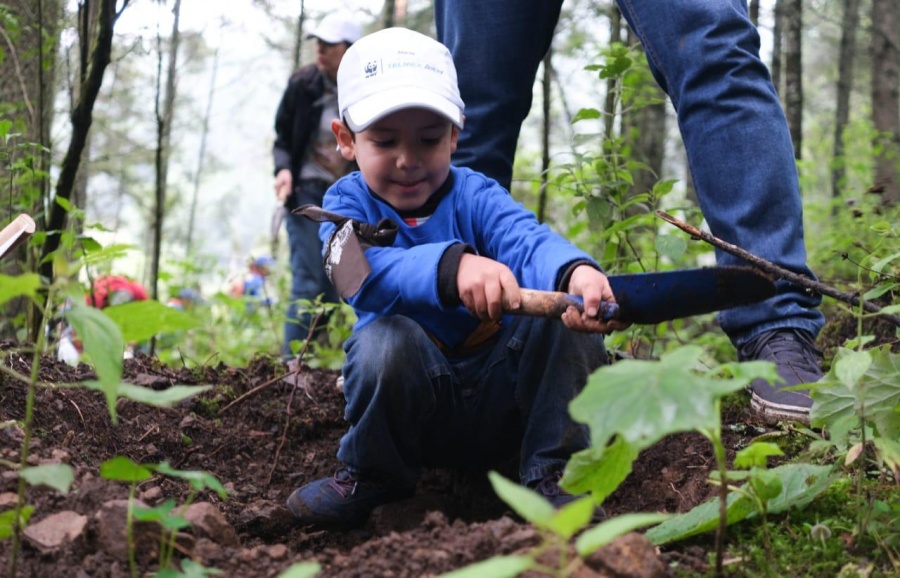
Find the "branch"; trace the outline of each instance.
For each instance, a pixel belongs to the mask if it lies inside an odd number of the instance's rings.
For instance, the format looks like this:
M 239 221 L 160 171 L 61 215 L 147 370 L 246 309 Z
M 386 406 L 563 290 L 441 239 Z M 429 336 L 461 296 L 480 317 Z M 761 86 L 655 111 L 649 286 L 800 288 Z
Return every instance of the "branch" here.
M 856 307 L 862 305 L 863 309 L 868 312 L 878 314 L 900 328 L 900 316 L 885 313 L 881 313 L 881 308 L 872 302 L 861 300 L 858 296 L 847 293 L 830 286 L 780 267 L 737 246 L 726 242 L 710 234 L 700 230 L 679 220 L 663 211 L 656 210 L 657 216 L 690 234 L 693 238 L 702 240 L 726 252 L 743 259 L 763 271 L 769 273 L 778 278 L 782 278 L 793 284 L 844 302 Z

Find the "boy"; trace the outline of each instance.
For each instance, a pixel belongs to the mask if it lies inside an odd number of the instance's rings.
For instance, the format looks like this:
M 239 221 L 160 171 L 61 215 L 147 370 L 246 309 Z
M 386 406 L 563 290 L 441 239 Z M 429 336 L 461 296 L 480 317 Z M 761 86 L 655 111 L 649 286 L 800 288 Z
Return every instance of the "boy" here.
M 449 165 L 464 118 L 453 62 L 447 48 L 425 35 L 395 27 L 365 36 L 347 51 L 338 71 L 339 118 L 331 124 L 343 157 L 357 162 L 360 170 L 337 181 L 324 196 L 324 209 L 369 225 L 391 219 L 399 230 L 393 241 L 368 247 L 364 253 L 371 271 L 359 287 L 340 287 L 341 267 L 354 266 L 332 234 L 336 226 L 325 222 L 319 234 L 329 247 L 326 266 L 336 287 L 355 309 L 359 320 L 345 345 L 344 390 L 349 431 L 341 440 L 337 458 L 344 464 L 332 477 L 310 482 L 293 493 L 286 504 L 302 524 L 350 526 L 363 524 L 374 507 L 412 495 L 423 466 L 486 468 L 518 454 L 521 483 L 538 490 L 558 507 L 574 499 L 556 485 L 571 454 L 589 446 L 586 428 L 571 421 L 567 407 L 594 370 L 607 361 L 601 333 L 623 328 L 619 322 L 594 320 L 602 300 L 615 301 L 607 279 L 593 259 L 542 224 L 495 182 L 474 171 Z M 563 290 L 584 298 L 584 315 L 569 307 L 561 321 L 503 315 L 502 296 L 517 306 L 520 286 L 549 290 Z

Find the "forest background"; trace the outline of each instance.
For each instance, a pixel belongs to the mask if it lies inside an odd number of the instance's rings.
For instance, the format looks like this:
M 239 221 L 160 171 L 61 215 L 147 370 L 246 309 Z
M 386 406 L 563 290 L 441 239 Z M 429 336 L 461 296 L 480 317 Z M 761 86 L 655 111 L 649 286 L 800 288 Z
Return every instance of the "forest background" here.
M 433 35 L 432 3 L 424 0 L 324 0 L 200 2 L 196 0 L 5 0 L 0 11 L 0 225 L 24 211 L 34 217 L 42 234 L 0 265 L 0 275 L 35 270 L 54 278 L 53 254 L 84 255 L 99 247 L 114 248 L 75 275 L 84 284 L 105 271 L 139 278 L 161 302 L 189 286 L 235 310 L 224 294 L 229 279 L 242 274 L 248 256 L 272 252 L 278 260 L 272 290 L 276 299 L 285 299 L 288 271 L 283 229 L 273 236 L 272 148 L 274 112 L 291 70 L 313 59 L 307 32 L 325 13 L 349 10 L 368 31 L 399 24 Z M 683 234 L 653 218 L 653 210 L 663 208 L 699 226 L 703 220 L 695 205 L 673 109 L 653 83 L 636 43 L 611 1 L 567 0 L 554 43 L 535 84 L 533 110 L 523 130 L 512 193 L 541 218 L 593 253 L 613 272 L 711 264 L 710 247 L 686 247 Z M 831 285 L 854 284 L 873 248 L 864 231 L 879 227 L 853 220 L 866 215 L 889 215 L 899 198 L 898 159 L 900 139 L 900 8 L 894 0 L 775 0 L 748 4 L 762 36 L 762 52 L 781 96 L 791 128 L 804 197 L 807 238 L 812 269 Z M 24 338 L 36 329 L 27 312 L 13 301 L 0 322 L 1 335 Z M 272 343 L 256 342 L 257 348 L 277 351 L 278 318 L 268 318 Z M 634 241 L 642 229 L 651 241 Z

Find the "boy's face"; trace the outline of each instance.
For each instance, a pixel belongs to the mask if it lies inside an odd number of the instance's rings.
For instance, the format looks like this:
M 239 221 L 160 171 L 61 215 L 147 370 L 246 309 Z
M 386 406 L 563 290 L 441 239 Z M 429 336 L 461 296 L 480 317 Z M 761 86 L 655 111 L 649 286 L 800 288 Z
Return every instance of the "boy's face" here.
M 420 208 L 444 182 L 449 174 L 451 154 L 456 150 L 459 129 L 443 116 L 426 109 L 411 108 L 401 110 L 385 117 L 354 136 L 342 121 L 336 120 L 331 124 L 343 156 L 348 160 L 355 159 L 368 186 L 396 209 L 404 211 Z

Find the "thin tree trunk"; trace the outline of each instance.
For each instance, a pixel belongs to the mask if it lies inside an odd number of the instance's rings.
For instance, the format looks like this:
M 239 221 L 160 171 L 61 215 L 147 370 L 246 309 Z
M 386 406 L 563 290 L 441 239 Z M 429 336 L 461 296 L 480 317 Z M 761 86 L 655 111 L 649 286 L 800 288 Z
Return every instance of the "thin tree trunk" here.
M 608 139 L 613 138 L 617 104 L 617 80 L 614 76 L 607 80 L 606 93 L 604 108 L 604 138 Z M 610 8 L 609 12 L 610 24 L 610 44 L 622 41 L 622 15 L 617 5 L 613 4 Z
M 384 23 L 384 28 L 389 28 L 395 26 L 396 4 L 396 0 L 385 0 L 382 11 L 382 19 Z
M 305 11 L 305 0 L 300 0 L 300 9 L 297 26 L 295 40 L 293 64 L 293 70 L 297 70 L 301 64 L 302 43 L 304 35 Z
M 784 18 L 785 4 L 790 0 L 776 0 L 774 6 L 772 60 L 770 70 L 773 84 L 776 90 L 779 94 L 783 92 L 781 84 L 782 80 L 782 62 L 783 50 L 782 41 L 785 16 Z
M 156 162 L 156 189 L 153 226 L 153 238 L 151 259 L 150 288 L 150 297 L 158 300 L 158 281 L 160 269 L 162 234 L 165 212 L 168 164 L 170 147 L 171 127 L 174 111 L 178 48 L 179 44 L 179 23 L 181 0 L 175 0 L 173 11 L 174 18 L 171 32 L 164 101 L 160 109 L 160 83 L 162 56 L 161 41 L 159 48 L 156 105 L 157 135 Z
M 185 249 L 185 257 L 191 256 L 194 228 L 199 194 L 199 190 L 206 150 L 206 145 L 209 129 L 209 125 L 215 88 L 218 64 L 219 51 L 216 49 L 214 57 L 206 108 L 203 119 L 200 145 L 196 170 L 193 176 L 193 190 L 190 208 Z
M 850 99 L 853 82 L 856 51 L 856 33 L 859 22 L 859 0 L 844 0 L 844 6 L 838 70 L 836 114 L 834 137 L 834 147 L 832 177 L 832 196 L 836 198 L 840 197 L 845 175 L 845 167 L 843 133 L 849 122 Z
M 750 0 L 748 9 L 750 18 L 754 26 L 758 26 L 760 4 L 760 0 Z
M 872 20 L 873 26 L 871 44 L 872 76 L 872 113 L 873 123 L 878 135 L 876 139 L 876 161 L 873 190 L 883 193 L 883 202 L 887 204 L 896 204 L 900 199 L 900 111 L 900 25 L 900 8 L 896 0 L 873 0 L 872 9 Z
M 122 8 L 116 13 L 116 0 L 99 0 L 101 4 L 98 12 L 97 33 L 91 53 L 89 70 L 79 91 L 79 95 L 71 114 L 72 132 L 70 143 L 62 162 L 55 190 L 55 198 L 69 202 L 75 185 L 79 163 L 93 119 L 93 107 L 101 88 L 104 72 L 110 61 L 114 27 L 118 17 L 128 4 L 128 0 L 123 0 Z M 53 281 L 53 266 L 51 256 L 59 247 L 60 235 L 48 235 L 43 245 L 40 272 L 48 280 Z M 58 203 L 50 203 L 50 213 L 46 228 L 49 231 L 61 231 L 65 229 L 67 221 L 67 211 Z
M 796 159 L 802 158 L 802 120 L 804 99 L 802 75 L 802 0 L 790 0 L 787 4 L 784 14 L 785 20 L 785 79 L 784 104 L 794 150 L 794 155 Z
M 543 60 L 542 101 L 543 124 L 542 129 L 542 154 L 539 195 L 537 217 L 540 222 L 544 222 L 546 215 L 548 171 L 550 164 L 550 145 L 551 117 L 551 85 L 553 76 L 551 64 L 553 49 L 551 44 Z

